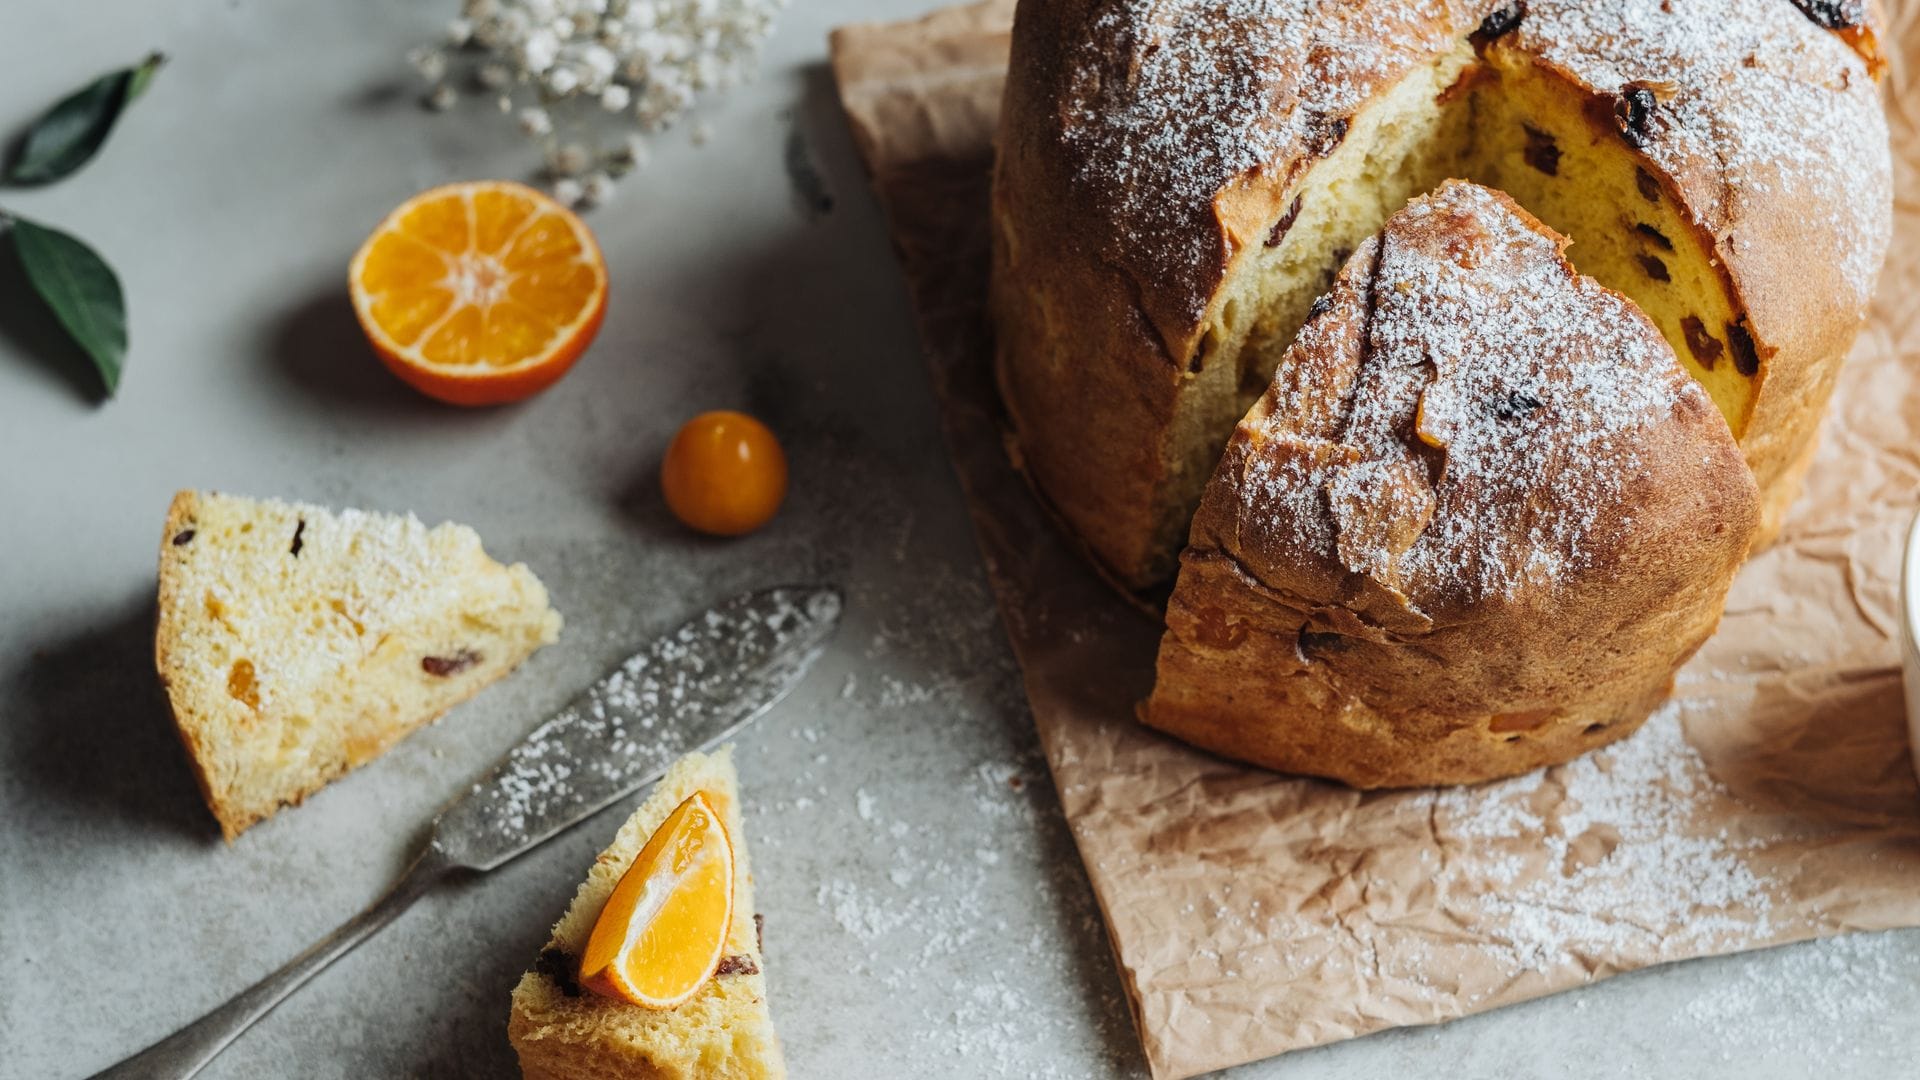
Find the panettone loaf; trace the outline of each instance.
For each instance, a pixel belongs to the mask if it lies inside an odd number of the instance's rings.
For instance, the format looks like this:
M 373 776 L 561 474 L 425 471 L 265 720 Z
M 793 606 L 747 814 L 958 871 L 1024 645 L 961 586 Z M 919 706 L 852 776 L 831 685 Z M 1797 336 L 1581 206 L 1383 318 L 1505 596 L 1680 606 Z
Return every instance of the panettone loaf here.
M 156 664 L 203 793 L 227 838 L 378 755 L 407 734 L 501 677 L 558 634 L 561 622 L 540 582 L 524 565 L 503 566 L 487 556 L 473 530 L 452 523 L 429 528 L 414 518 L 188 491 L 174 497 L 161 540 Z
M 1000 382 L 1021 463 L 1037 489 L 1116 580 L 1139 589 L 1169 575 L 1200 494 L 1236 421 L 1259 397 L 1312 303 L 1348 255 L 1409 197 L 1452 175 L 1510 190 L 1527 209 L 1572 238 L 1575 264 L 1644 309 L 1720 409 L 1762 491 L 1761 537 L 1771 533 L 1796 487 L 1836 372 L 1860 325 L 1889 237 L 1891 170 L 1867 5 L 1754 0 L 1230 0 L 1029 0 L 1018 8 L 994 184 L 993 312 Z
M 1757 487 L 1723 418 L 1653 324 L 1627 299 L 1574 272 L 1562 255 L 1566 242 L 1498 192 L 1453 182 L 1407 206 L 1352 255 L 1282 361 L 1273 384 L 1237 428 L 1203 498 L 1177 580 L 1145 722 L 1197 745 L 1278 770 L 1326 776 L 1362 787 L 1474 782 L 1564 760 L 1630 733 L 1670 691 L 1675 671 L 1713 631 L 1759 515 Z

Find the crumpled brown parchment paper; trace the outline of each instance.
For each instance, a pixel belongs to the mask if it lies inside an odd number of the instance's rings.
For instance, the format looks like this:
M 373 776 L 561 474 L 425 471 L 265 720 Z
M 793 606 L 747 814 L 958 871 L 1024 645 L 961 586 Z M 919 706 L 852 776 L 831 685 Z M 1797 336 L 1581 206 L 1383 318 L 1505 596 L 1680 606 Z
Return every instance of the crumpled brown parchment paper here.
M 1105 917 L 1119 968 L 1155 1077 L 1181 1077 L 1394 1026 L 1438 1022 L 1565 989 L 1638 967 L 1845 932 L 1920 925 L 1920 793 L 1908 763 L 1898 667 L 1898 571 L 1901 536 L 1920 499 L 1920 304 L 1920 208 L 1903 199 L 1876 309 L 1840 385 L 1817 463 L 1781 543 L 1753 559 L 1738 578 L 1720 631 L 1681 675 L 1677 699 L 1629 741 L 1565 766 L 1477 788 L 1373 794 L 1252 770 L 1192 751 L 1136 724 L 1133 707 L 1150 686 L 1159 627 L 1103 585 L 1060 539 L 1007 461 L 990 374 L 990 330 L 984 318 L 988 176 L 1013 3 L 993 0 L 902 23 L 844 27 L 831 38 L 839 91 L 906 271 L 950 445 L 1058 790 Z M 1887 88 L 1899 190 L 1910 192 L 1920 140 L 1907 78 L 1920 51 L 1920 0 L 1894 0 L 1888 46 L 1895 63 Z

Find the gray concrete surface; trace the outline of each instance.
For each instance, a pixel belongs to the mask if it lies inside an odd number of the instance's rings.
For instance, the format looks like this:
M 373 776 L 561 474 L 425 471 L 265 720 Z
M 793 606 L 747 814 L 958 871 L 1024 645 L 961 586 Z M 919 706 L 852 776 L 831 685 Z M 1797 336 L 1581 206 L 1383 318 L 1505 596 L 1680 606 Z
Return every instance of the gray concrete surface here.
M 914 14 L 926 0 L 796 1 L 773 39 L 762 80 L 703 110 L 713 141 L 664 138 L 654 165 L 591 218 L 612 263 L 613 307 L 597 345 L 567 381 L 524 407 L 466 414 L 422 400 L 381 371 L 366 351 L 343 295 L 344 263 L 375 219 L 416 189 L 450 179 L 526 173 L 532 150 L 489 111 L 426 115 L 400 56 L 451 16 L 456 3 L 8 2 L 0 21 L 0 126 L 9 129 L 80 80 L 160 46 L 175 57 L 100 160 L 67 184 L 0 196 L 0 205 L 83 234 L 118 265 L 131 301 L 133 353 L 120 397 L 96 407 L 71 369 L 39 359 L 40 326 L 0 299 L 0 1077 L 83 1077 L 197 1016 L 338 924 L 395 875 L 433 809 L 575 691 L 656 631 L 730 591 L 781 580 L 833 579 L 849 590 L 849 624 L 810 682 L 747 737 L 741 749 L 776 1013 L 796 1077 L 1126 1076 L 1143 1070 L 1090 894 L 1045 774 L 936 430 L 904 299 L 822 67 L 825 30 L 843 20 Z M 570 621 L 561 645 L 386 757 L 225 849 L 197 797 L 158 700 L 148 653 L 160 513 L 181 485 L 414 511 L 474 524 L 497 554 L 530 562 Z M 1878 935 L 1655 971 L 1442 1028 L 1391 1033 L 1246 1069 L 1245 1075 L 1320 1078 L 1395 1076 L 1912 1076 L 1920 1053 L 1920 935 Z M 508 991 L 621 813 L 613 810 L 486 879 L 439 893 L 300 993 L 217 1060 L 210 1077 L 514 1077 L 504 1026 Z M 652 479 L 660 449 L 681 418 L 718 405 L 755 410 L 784 435 L 794 468 L 791 502 L 773 528 L 737 543 L 692 539 L 665 516 Z M 815 219 L 797 201 L 782 163 L 795 132 L 818 161 L 836 207 Z

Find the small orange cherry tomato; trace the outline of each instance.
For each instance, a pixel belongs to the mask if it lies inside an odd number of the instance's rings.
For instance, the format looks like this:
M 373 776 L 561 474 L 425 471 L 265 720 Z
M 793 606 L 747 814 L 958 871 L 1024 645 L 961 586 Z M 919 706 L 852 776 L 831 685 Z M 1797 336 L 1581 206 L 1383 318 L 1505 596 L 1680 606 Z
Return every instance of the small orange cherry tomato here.
M 772 431 L 753 417 L 734 411 L 710 411 L 692 418 L 678 431 L 661 464 L 661 485 L 668 506 L 681 521 L 700 532 L 721 536 L 738 536 L 758 529 L 776 514 L 787 488 L 787 462 L 783 451 Z

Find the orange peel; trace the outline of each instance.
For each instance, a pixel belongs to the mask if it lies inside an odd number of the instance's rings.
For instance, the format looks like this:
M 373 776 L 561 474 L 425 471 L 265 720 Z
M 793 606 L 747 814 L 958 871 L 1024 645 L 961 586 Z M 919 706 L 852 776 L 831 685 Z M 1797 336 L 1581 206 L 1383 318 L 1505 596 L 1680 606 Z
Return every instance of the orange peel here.
M 719 812 L 705 792 L 696 792 L 678 806 L 652 835 L 614 889 L 596 921 L 582 955 L 579 984 L 597 994 L 651 1009 L 672 1009 L 687 1000 L 712 978 L 721 960 L 732 919 L 734 892 L 734 854 Z
M 349 266 L 349 287 L 356 314 L 376 354 L 393 373 L 423 393 L 458 405 L 489 405 L 521 400 L 547 388 L 564 375 L 595 338 L 604 318 L 607 298 L 606 263 L 588 227 L 566 207 L 528 186 L 503 180 L 448 184 L 420 193 L 394 210 L 364 242 Z

